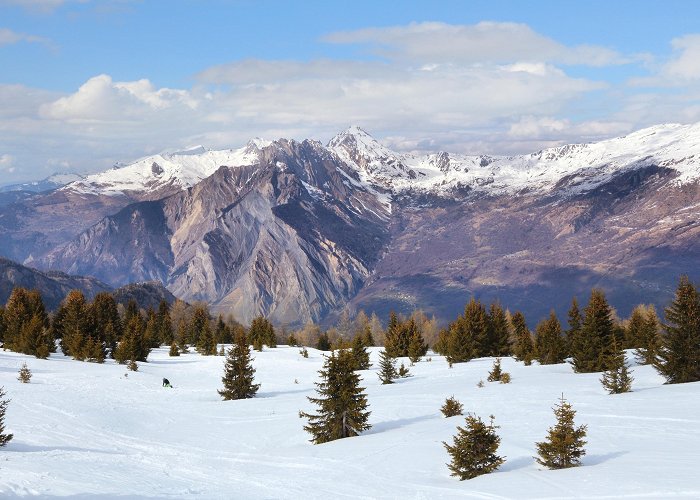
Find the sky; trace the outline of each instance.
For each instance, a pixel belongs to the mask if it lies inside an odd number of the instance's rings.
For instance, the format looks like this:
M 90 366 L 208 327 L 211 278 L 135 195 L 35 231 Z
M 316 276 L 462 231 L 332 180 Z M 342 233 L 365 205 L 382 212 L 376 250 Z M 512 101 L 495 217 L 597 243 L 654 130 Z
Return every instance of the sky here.
M 0 184 L 43 178 L 55 172 L 95 172 L 151 154 L 199 145 L 214 149 L 238 148 L 254 137 L 327 140 L 350 125 L 359 125 L 390 148 L 402 151 L 439 151 L 474 154 L 526 153 L 553 146 L 604 139 L 660 123 L 694 123 L 700 119 L 700 1 L 630 1 L 429 1 L 117 0 L 0 0 Z

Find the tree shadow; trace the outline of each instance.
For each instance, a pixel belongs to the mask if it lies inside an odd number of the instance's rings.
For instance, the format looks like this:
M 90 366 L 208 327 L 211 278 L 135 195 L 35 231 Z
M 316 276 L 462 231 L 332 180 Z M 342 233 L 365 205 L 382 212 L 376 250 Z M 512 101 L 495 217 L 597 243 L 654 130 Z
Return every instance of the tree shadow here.
M 499 467 L 499 471 L 512 471 L 522 469 L 531 466 L 536 463 L 533 457 L 526 456 L 522 456 L 517 458 L 511 459 L 506 458 L 506 460 L 503 465 Z
M 629 451 L 621 451 L 598 455 L 588 455 L 582 459 L 582 465 L 597 465 L 601 464 L 618 457 L 623 456 L 629 453 Z
M 40 446 L 17 442 L 10 442 L 5 449 L 6 452 L 31 453 L 36 453 L 57 451 L 78 452 L 98 453 L 102 454 L 115 455 L 123 454 L 121 452 L 115 451 L 67 446 Z
M 381 432 L 400 428 L 420 422 L 439 418 L 438 414 L 427 414 L 419 416 L 403 419 L 392 420 L 390 421 L 379 422 L 373 425 L 371 429 L 362 434 L 373 434 Z
M 270 398 L 278 396 L 285 395 L 303 393 L 308 393 L 314 390 L 311 388 L 304 389 L 299 389 L 283 391 L 277 391 L 261 392 L 256 394 L 256 398 Z

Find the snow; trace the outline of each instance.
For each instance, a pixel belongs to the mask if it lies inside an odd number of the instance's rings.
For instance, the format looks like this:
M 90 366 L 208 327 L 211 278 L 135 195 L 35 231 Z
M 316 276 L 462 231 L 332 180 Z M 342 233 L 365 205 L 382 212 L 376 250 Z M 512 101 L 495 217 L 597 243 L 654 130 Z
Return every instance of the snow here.
M 476 382 L 485 378 L 494 360 L 485 358 L 450 367 L 437 355 L 410 368 L 414 376 L 383 387 L 376 376 L 377 350 L 372 351 L 373 369 L 361 372 L 370 407 L 372 429 L 361 436 L 312 446 L 297 411 L 316 409 L 307 401 L 323 359 L 320 352 L 310 348 L 308 360 L 300 356 L 296 348 L 281 347 L 254 354 L 260 391 L 255 399 L 224 402 L 218 397 L 224 358 L 192 354 L 170 359 L 166 348 L 156 349 L 135 373 L 111 362 L 101 365 L 76 362 L 57 354 L 44 361 L 9 352 L 0 351 L 0 381 L 11 399 L 6 418 L 7 431 L 16 435 L 7 447 L 0 449 L 0 497 L 36 496 L 199 498 L 637 498 L 700 497 L 697 462 L 700 445 L 700 383 L 667 386 L 651 367 L 634 367 L 634 393 L 608 396 L 598 382 L 599 374 L 574 374 L 568 365 L 529 366 L 504 358 L 502 368 L 512 374 L 512 384 L 487 383 L 479 389 Z M 452 394 L 465 405 L 465 410 L 486 418 L 493 413 L 502 441 L 499 453 L 507 458 L 505 464 L 493 474 L 462 482 L 449 475 L 447 454 L 441 442 L 450 441 L 463 417 L 443 418 L 438 408 Z M 534 462 L 535 442 L 543 439 L 554 420 L 551 409 L 562 393 L 577 411 L 576 424 L 588 424 L 587 453 L 580 468 L 556 471 L 544 470 Z M 30 385 L 17 382 L 17 370 L 25 360 L 34 374 Z M 161 378 L 168 377 L 175 389 L 161 388 Z

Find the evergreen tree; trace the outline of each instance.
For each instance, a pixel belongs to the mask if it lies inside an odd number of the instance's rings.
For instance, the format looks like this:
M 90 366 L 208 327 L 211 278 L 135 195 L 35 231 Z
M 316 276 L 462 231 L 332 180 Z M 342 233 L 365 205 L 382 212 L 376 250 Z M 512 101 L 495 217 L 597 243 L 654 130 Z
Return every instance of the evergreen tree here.
M 128 364 L 127 367 L 130 371 L 138 371 L 138 365 L 135 360 L 136 359 L 131 359 Z
M 147 318 L 146 325 L 144 331 L 144 340 L 151 348 L 155 348 L 160 347 L 160 343 L 159 334 L 160 327 L 157 315 L 154 310 L 150 307 L 147 313 Z
M 367 347 L 372 347 L 376 345 L 376 343 L 373 335 L 372 332 L 371 322 L 365 327 L 364 332 L 364 345 Z
M 450 396 L 452 397 L 447 398 L 444 403 L 440 410 L 446 418 L 463 414 L 463 406 L 454 396 Z
M 199 345 L 200 337 L 205 331 L 207 329 L 209 329 L 209 334 L 211 334 L 210 326 L 209 325 L 210 317 L 208 307 L 205 303 L 198 303 L 194 305 L 194 307 L 191 321 L 190 323 L 188 343 L 196 347 Z
M 189 326 L 185 318 L 183 318 L 178 322 L 176 340 L 178 344 L 180 352 L 184 354 L 189 352 L 187 345 L 188 344 L 189 330 Z
M 275 332 L 272 323 L 261 315 L 253 319 L 250 326 L 248 334 L 251 342 L 255 347 L 257 351 L 263 344 L 273 348 L 277 346 Z
M 631 386 L 633 379 L 629 373 L 625 358 L 625 353 L 614 335 L 612 339 L 612 344 L 609 356 L 612 358 L 607 362 L 608 370 L 602 375 L 601 382 L 604 388 L 611 394 L 619 394 L 631 391 Z
M 4 418 L 5 420 L 6 411 L 10 401 L 9 399 L 4 399 L 6 395 L 4 387 L 0 387 L 0 448 L 6 445 L 13 439 L 13 434 L 5 432 L 5 425 Z
M 92 337 L 88 337 L 85 343 L 84 348 L 85 361 L 101 364 L 102 362 L 103 364 L 107 354 L 104 343 L 97 338 Z
M 453 476 L 457 476 L 461 480 L 470 479 L 492 472 L 505 462 L 504 457 L 500 457 L 496 453 L 500 444 L 500 438 L 495 432 L 498 427 L 493 424 L 494 416 L 491 416 L 488 426 L 480 418 L 469 414 L 466 418 L 466 428 L 458 427 L 458 433 L 453 438 L 453 445 L 442 442 L 451 457 L 451 463 L 447 465 Z
M 0 306 L 0 344 L 4 343 L 6 327 L 4 317 L 4 311 L 5 313 L 4 307 Z
M 217 351 L 217 346 L 215 338 L 213 333 L 211 329 L 209 321 L 208 321 L 203 324 L 202 329 L 200 332 L 198 342 L 196 348 L 199 353 L 206 356 L 212 355 L 216 355 Z
M 290 333 L 290 334 L 288 337 L 287 342 L 288 346 L 293 347 L 295 347 L 299 345 L 294 333 Z
M 484 305 L 472 298 L 465 308 L 464 315 L 460 316 L 457 320 L 450 325 L 447 338 L 446 355 L 450 363 L 454 363 L 465 362 L 477 357 L 484 355 L 484 347 L 487 337 L 487 316 Z
M 630 317 L 627 321 L 624 330 L 624 337 L 625 339 L 624 348 L 636 348 L 640 347 L 640 339 L 646 320 L 646 307 L 643 305 L 638 305 L 633 310 Z
M 407 354 L 412 364 L 413 364 L 421 360 L 419 359 L 427 353 L 428 347 L 424 340 L 423 336 L 418 328 L 409 328 L 411 335 L 407 350 Z M 411 323 L 415 324 L 412 318 Z
M 354 337 L 352 344 L 352 348 L 351 352 L 354 360 L 355 360 L 355 370 L 366 370 L 370 368 L 370 360 L 369 353 L 364 343 L 364 339 L 365 337 L 361 334 L 359 334 Z
M 128 301 L 126 306 L 122 323 L 125 325 L 131 321 L 134 317 L 139 316 L 140 318 L 140 309 L 136 300 L 132 298 Z
M 32 375 L 32 374 L 25 361 L 20 369 L 18 373 L 18 380 L 22 382 L 23 383 L 29 383 Z
M 519 310 L 511 317 L 511 323 L 513 328 L 515 341 L 513 347 L 513 353 L 517 360 L 524 361 L 528 366 L 535 357 L 534 346 L 531 333 L 526 323 L 524 315 Z
M 582 319 L 576 297 L 574 297 L 570 308 L 568 312 L 568 328 L 566 331 L 566 357 L 572 356 L 573 354 L 574 347 L 581 332 L 583 319 Z
M 493 365 L 492 369 L 489 373 L 487 379 L 489 382 L 500 381 L 503 374 L 501 367 L 501 358 L 496 358 Z
M 72 290 L 66 297 L 59 308 L 54 318 L 53 325 L 54 335 L 61 339 L 61 347 L 64 354 L 72 357 L 77 360 L 85 360 L 86 356 L 85 349 L 88 338 L 94 335 L 94 327 L 88 305 L 82 292 L 78 290 Z
M 487 317 L 488 335 L 487 333 L 488 343 L 488 350 L 484 352 L 490 356 L 507 356 L 511 355 L 511 348 L 510 344 L 508 323 L 505 312 L 499 303 L 495 302 L 490 305 L 490 309 Z
M 385 350 L 389 356 L 395 358 L 401 355 L 400 336 L 401 325 L 395 312 L 391 310 L 389 320 L 385 335 L 384 344 Z
M 180 356 L 180 352 L 177 345 L 173 340 L 170 346 L 169 355 L 169 356 L 173 357 Z
M 379 372 L 378 373 L 379 378 L 383 384 L 391 384 L 398 376 L 395 364 L 395 359 L 387 354 L 385 349 L 380 352 Z
M 4 309 L 2 324 L 3 348 L 30 355 L 34 355 L 40 358 L 47 358 L 50 352 L 55 352 L 55 344 L 52 334 L 48 329 L 49 321 L 40 293 L 36 290 L 30 291 L 19 287 L 13 289 Z
M 646 311 L 646 315 L 640 329 L 635 333 L 637 348 L 634 352 L 637 362 L 644 365 L 649 365 L 655 362 L 660 351 L 661 345 L 661 337 L 659 334 L 659 321 L 653 306 L 649 306 Z
M 406 378 L 410 376 L 411 376 L 410 373 L 409 369 L 405 366 L 403 362 L 402 362 L 399 367 L 397 373 L 400 378 Z
M 157 316 L 158 332 L 158 340 L 161 345 L 172 345 L 174 338 L 174 334 L 172 321 L 170 313 L 170 306 L 166 300 L 161 300 L 159 304 Z
M 557 419 L 557 423 L 548 430 L 548 435 L 545 441 L 536 443 L 539 457 L 534 457 L 538 463 L 550 469 L 560 469 L 578 466 L 581 458 L 586 453 L 584 448 L 587 425 L 575 427 L 574 422 L 575 411 L 567 401 L 562 397 L 559 404 L 552 408 Z
M 146 362 L 151 349 L 150 344 L 144 335 L 145 326 L 140 314 L 132 315 L 129 321 L 126 325 L 123 337 L 114 351 L 114 358 L 118 363 L 123 364 L 130 360 Z
M 562 336 L 561 325 L 553 310 L 551 312 L 549 318 L 540 322 L 536 328 L 536 346 L 537 358 L 541 365 L 563 363 L 565 358 L 565 342 Z
M 323 332 L 319 337 L 316 346 L 317 349 L 321 351 L 329 351 L 331 348 L 331 344 L 327 332 Z
M 658 372 L 665 377 L 668 383 L 679 383 L 694 382 L 700 380 L 700 295 L 687 276 L 683 276 L 680 280 L 674 300 L 670 306 L 665 309 L 665 317 L 666 321 L 663 327 L 666 333 L 662 340 L 662 345 L 654 364 Z
M 231 343 L 231 332 L 229 327 L 225 323 L 222 315 L 220 314 L 217 319 L 216 326 L 214 332 L 214 338 L 216 344 L 226 344 Z
M 224 386 L 223 390 L 218 391 L 224 400 L 228 400 L 245 399 L 254 397 L 261 385 L 254 383 L 254 378 L 255 370 L 252 366 L 250 348 L 245 333 L 239 332 L 236 337 L 234 344 L 229 350 L 227 356 L 222 381 Z
M 575 337 L 571 352 L 573 368 L 578 373 L 587 373 L 605 370 L 607 361 L 609 357 L 609 348 L 614 331 L 612 317 L 612 312 L 606 300 L 602 290 L 594 289 L 591 293 L 590 300 L 584 311 L 584 318 L 580 333 Z
M 123 329 L 122 322 L 119 316 L 118 307 L 114 298 L 111 294 L 104 292 L 100 292 L 95 297 L 89 307 L 89 313 L 92 324 L 94 328 L 92 336 L 100 341 L 104 342 L 104 344 L 110 352 L 116 347 L 117 343 L 121 338 L 123 334 Z
M 300 417 L 308 418 L 308 424 L 303 428 L 312 435 L 311 443 L 320 444 L 338 439 L 356 436 L 372 426 L 367 422 L 370 414 L 367 410 L 368 404 L 363 388 L 359 386 L 360 376 L 354 372 L 355 361 L 351 353 L 347 350 L 341 350 L 331 354 L 325 361 L 323 369 L 319 371 L 321 382 L 316 382 L 318 397 L 308 397 L 309 401 L 315 404 L 319 407 L 318 413 L 314 414 L 300 412 Z

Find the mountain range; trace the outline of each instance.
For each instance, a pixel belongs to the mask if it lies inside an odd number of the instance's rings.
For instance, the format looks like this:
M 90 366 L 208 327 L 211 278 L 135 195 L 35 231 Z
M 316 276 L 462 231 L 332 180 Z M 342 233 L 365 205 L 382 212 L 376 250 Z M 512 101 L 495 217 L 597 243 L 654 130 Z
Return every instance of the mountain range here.
M 135 281 L 158 280 L 177 296 L 189 301 L 203 300 L 245 322 L 262 313 L 277 323 L 296 324 L 327 319 L 346 307 L 385 314 L 391 309 L 406 312 L 418 307 L 445 319 L 454 317 L 472 295 L 488 301 L 497 298 L 512 310 L 521 309 L 532 323 L 553 309 L 564 313 L 574 294 L 583 302 L 592 287 L 602 287 L 623 316 L 637 303 L 666 304 L 680 274 L 695 274 L 700 250 L 698 235 L 700 159 L 700 125 L 660 125 L 606 141 L 552 148 L 525 155 L 406 154 L 392 151 L 358 127 L 350 127 L 324 145 L 314 140 L 253 140 L 239 150 L 210 151 L 202 147 L 153 156 L 86 177 L 49 192 L 39 193 L 0 207 L 0 255 L 46 270 L 93 276 L 114 287 Z

